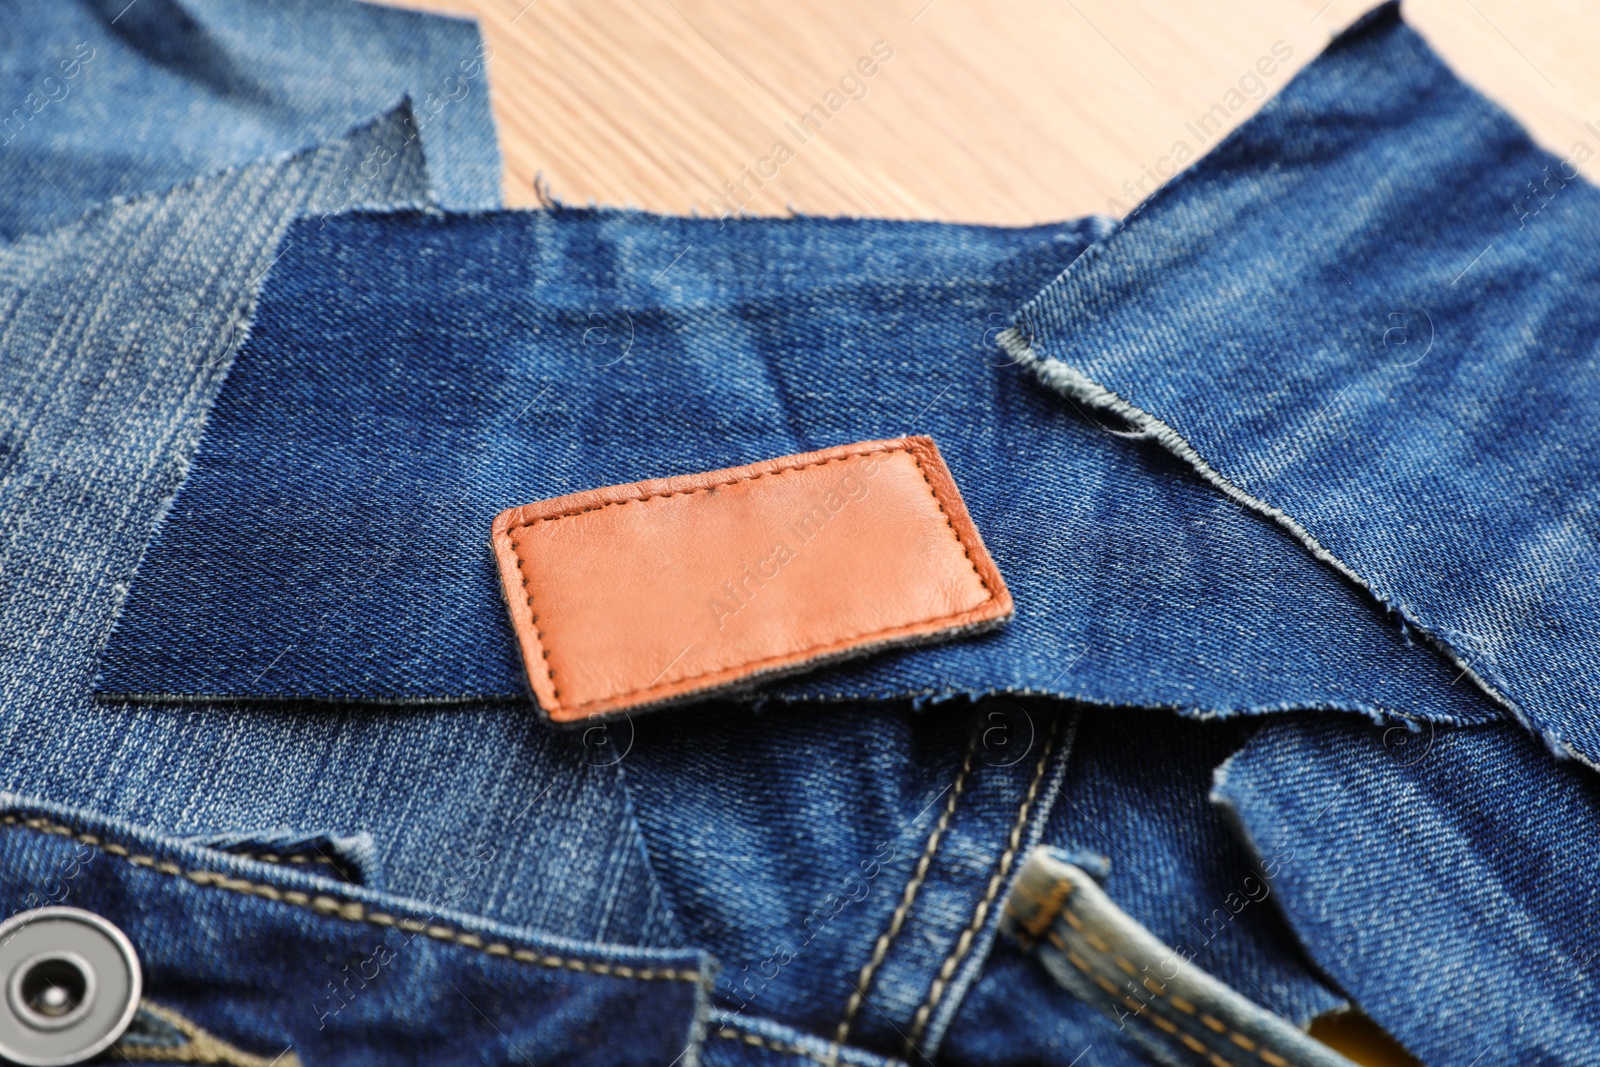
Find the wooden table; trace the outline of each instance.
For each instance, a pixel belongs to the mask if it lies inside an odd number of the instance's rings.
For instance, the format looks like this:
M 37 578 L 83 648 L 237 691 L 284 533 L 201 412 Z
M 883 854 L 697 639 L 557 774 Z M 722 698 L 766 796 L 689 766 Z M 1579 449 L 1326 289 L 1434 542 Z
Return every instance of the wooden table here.
M 563 202 L 634 206 L 662 212 L 843 214 L 1018 224 L 1125 210 L 1173 168 L 1175 146 L 1196 154 L 1216 142 L 1217 116 L 1239 123 L 1370 4 L 1365 0 L 1187 0 L 752 0 L 721 4 L 700 0 L 400 0 L 413 6 L 475 14 L 492 48 L 491 91 L 505 162 L 504 192 L 510 206 L 538 203 L 537 181 Z M 1600 142 L 1583 124 L 1600 119 L 1600 11 L 1580 0 L 1413 0 L 1406 17 L 1464 77 L 1510 110 L 1546 145 L 1564 156 L 1578 137 Z
M 756 0 L 722 4 L 699 0 L 397 0 L 411 6 L 476 15 L 493 51 L 489 79 L 505 164 L 504 193 L 508 205 L 536 205 L 542 196 L 673 213 L 838 214 L 1016 224 L 1126 211 L 1172 171 L 1181 155 L 1199 155 L 1276 91 L 1338 31 L 1372 5 L 1368 0 Z M 1566 157 L 1575 139 L 1600 142 L 1600 9 L 1577 0 L 1412 0 L 1405 16 L 1463 77 L 1512 112 L 1547 147 Z M 1358 1024 L 1322 1023 L 1318 1033 L 1360 1062 L 1380 1067 L 1411 1062 Z

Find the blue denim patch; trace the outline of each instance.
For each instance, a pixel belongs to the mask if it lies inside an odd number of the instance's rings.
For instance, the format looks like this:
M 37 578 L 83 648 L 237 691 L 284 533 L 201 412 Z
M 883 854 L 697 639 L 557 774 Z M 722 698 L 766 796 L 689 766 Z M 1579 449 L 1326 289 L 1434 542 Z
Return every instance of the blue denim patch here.
M 1234 501 L 1271 520 L 1450 657 L 1458 687 L 1476 683 L 1559 753 L 1600 765 L 1600 528 L 1595 517 L 1600 501 L 1600 386 L 1595 373 L 1600 322 L 1600 262 L 1594 255 L 1600 196 L 1574 169 L 1595 148 L 1580 141 L 1566 161 L 1537 148 L 1514 121 L 1456 78 L 1387 4 L 1354 27 L 1224 144 L 1168 186 L 1021 312 L 1007 346 L 1076 403 L 1129 420 L 1179 455 Z
M 488 100 L 486 54 L 474 22 L 343 0 L 214 0 L 199 5 L 172 0 L 63 0 L 44 3 L 8 0 L 0 6 L 0 136 L 0 240 L 50 230 L 108 199 L 164 189 L 215 171 L 327 141 L 409 97 L 439 203 L 462 209 L 499 205 L 500 162 Z M 348 164 L 357 176 L 365 161 Z
M 101 691 L 147 697 L 306 698 L 403 702 L 527 698 L 486 542 L 491 518 L 506 506 L 591 487 L 732 465 L 869 438 L 924 432 L 935 437 L 1017 602 L 1017 617 L 1000 632 L 939 647 L 893 652 L 766 688 L 767 695 L 846 699 L 1014 691 L 1214 714 L 1325 707 L 1463 721 L 1493 719 L 1498 712 L 1429 649 L 1414 647 L 1359 589 L 1310 560 L 1278 526 L 1232 506 L 1159 446 L 1091 417 L 1010 364 L 991 342 L 1011 310 L 1101 233 L 1097 222 L 1014 230 L 824 219 L 706 221 L 613 212 L 353 217 L 292 229 L 179 500 L 150 549 L 105 660 Z
M 1272 880 L 1279 905 L 1309 954 L 1371 1017 L 1429 1066 L 1464 1067 L 1486 1063 L 1591 1064 L 1600 1036 L 1600 921 L 1596 906 L 1600 866 L 1591 838 L 1600 820 L 1600 789 L 1591 770 L 1575 763 L 1557 764 L 1525 732 L 1510 724 L 1455 730 L 1382 730 L 1341 717 L 1297 718 L 1270 725 L 1217 773 L 1216 794 L 1246 834 Z

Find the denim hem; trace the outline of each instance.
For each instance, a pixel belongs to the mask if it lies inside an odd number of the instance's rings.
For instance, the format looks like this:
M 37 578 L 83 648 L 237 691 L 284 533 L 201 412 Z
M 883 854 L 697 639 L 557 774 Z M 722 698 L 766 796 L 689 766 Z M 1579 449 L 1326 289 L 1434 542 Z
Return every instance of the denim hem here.
M 772 1058 L 767 1053 L 825 1067 L 906 1067 L 905 1060 L 838 1043 L 798 1031 L 791 1027 L 765 1019 L 727 1013 L 713 1009 L 708 1020 L 706 1034 L 709 1045 L 714 1038 L 743 1045 L 741 1060 L 752 1055 L 745 1050 L 758 1050 L 754 1055 L 764 1063 Z M 720 1060 L 713 1049 L 708 1049 L 707 1059 L 714 1065 Z
M 159 848 L 126 844 L 117 832 L 95 833 L 46 814 L 31 815 L 10 811 L 0 816 L 0 826 L 15 827 L 64 838 L 86 845 L 132 865 L 186 880 L 198 886 L 217 888 L 309 910 L 317 915 L 396 929 L 409 934 L 423 934 L 436 941 L 451 943 L 489 955 L 547 968 L 562 969 L 628 980 L 686 982 L 706 986 L 709 972 L 706 964 L 693 968 L 610 962 L 605 959 L 585 959 L 558 951 L 515 947 L 514 939 L 502 940 L 493 935 L 473 932 L 464 922 L 426 922 L 396 914 L 407 910 L 407 903 L 398 899 L 387 905 L 380 899 L 352 899 L 344 889 L 336 896 L 323 884 L 286 889 L 264 881 L 212 869 L 190 856 L 185 863 L 163 857 Z M 299 876 L 290 866 L 254 856 L 236 855 L 237 860 L 267 864 Z M 23 805 L 23 810 L 54 810 L 54 805 Z M 417 903 L 410 909 L 420 914 L 427 908 Z

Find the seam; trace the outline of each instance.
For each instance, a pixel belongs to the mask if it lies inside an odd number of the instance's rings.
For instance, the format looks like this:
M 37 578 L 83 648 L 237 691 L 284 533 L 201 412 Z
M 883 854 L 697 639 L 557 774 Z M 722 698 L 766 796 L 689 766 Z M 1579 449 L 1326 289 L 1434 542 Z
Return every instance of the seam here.
M 1140 984 L 1155 996 L 1165 998 L 1176 1010 L 1198 1019 L 1208 1029 L 1220 1035 L 1225 1034 L 1232 1043 L 1244 1051 L 1253 1052 L 1270 1067 L 1292 1067 L 1291 1061 L 1270 1049 L 1260 1047 L 1257 1042 L 1181 997 L 1167 994 L 1164 984 L 1148 977 Z M 1151 1006 L 1151 1002 L 1141 1003 L 1127 996 L 1108 980 L 1094 972 L 1090 964 L 1068 946 L 1058 932 L 1051 930 L 1047 938 L 1071 963 L 1111 997 L 1130 1009 L 1134 1018 L 1145 1018 L 1144 1011 Z M 1180 1032 L 1174 1024 L 1159 1013 L 1151 1010 L 1148 1021 L 1162 1032 L 1179 1039 L 1189 1050 L 1210 1056 L 1210 1062 L 1218 1067 L 1232 1067 L 1231 1063 L 1189 1034 Z M 1086 938 L 1091 936 L 1084 923 L 1067 903 L 1060 917 Z M 1091 942 L 1091 946 L 1111 957 L 1121 969 L 1130 974 L 1137 973 L 1137 966 L 1106 946 L 1103 950 Z
M 1072 883 L 1065 879 L 1057 879 L 1042 898 L 1020 883 L 1013 888 L 1003 909 L 1006 915 L 1018 924 L 1017 939 L 1025 949 L 1031 948 L 1038 938 L 1044 936 L 1061 912 L 1067 899 L 1075 889 Z M 1036 910 L 1031 917 L 1025 917 L 1015 903 L 1018 897 L 1034 905 Z
M 269 852 L 259 853 L 241 851 L 236 852 L 226 848 L 220 848 L 225 853 L 247 859 L 279 866 L 294 867 L 327 867 L 327 874 L 349 884 L 360 884 L 361 878 L 356 866 L 322 854 L 310 855 L 300 853 L 284 855 Z M 316 871 L 311 873 L 321 874 L 324 872 Z
M 507 530 L 506 535 L 516 559 L 530 618 L 530 625 L 541 662 L 544 666 L 551 686 L 552 698 L 556 709 L 561 706 L 559 689 L 557 685 L 553 667 L 549 661 L 546 641 L 538 625 L 538 615 L 533 602 L 533 596 L 525 566 L 524 556 L 517 549 L 517 543 Z
M 726 1039 L 740 1041 L 751 1046 L 782 1053 L 802 1056 L 825 1067 L 838 1063 L 836 1050 L 825 1058 L 802 1046 L 770 1038 L 750 1032 L 737 1030 L 727 1027 L 719 1027 L 713 1031 L 715 1035 Z
M 995 591 L 971 555 L 971 547 L 956 529 L 943 500 L 913 446 L 906 444 L 878 448 L 774 471 L 741 475 L 694 489 L 666 491 L 578 508 L 512 525 L 502 531 L 515 556 L 527 604 L 534 641 L 550 681 L 554 705 L 550 710 L 580 711 L 593 705 L 624 699 L 652 691 L 662 684 L 678 685 L 728 671 L 758 669 L 768 663 L 789 660 L 850 643 L 930 623 L 953 622 L 972 615 L 996 599 Z M 948 528 L 987 596 L 977 605 L 962 611 L 840 637 L 802 649 L 738 663 L 725 664 L 663 683 L 659 680 L 619 693 L 611 693 L 573 705 L 562 705 L 554 670 L 549 660 L 547 643 L 538 625 L 538 616 L 518 539 L 512 533 L 544 523 L 563 520 L 607 508 L 667 498 L 703 494 L 730 485 L 771 477 L 775 478 L 818 467 L 849 462 L 861 456 L 905 453 L 912 459 Z
M 321 915 L 426 935 L 438 941 L 457 944 L 490 955 L 552 968 L 641 980 L 666 980 L 702 983 L 700 972 L 668 967 L 640 967 L 583 960 L 536 952 L 441 924 L 400 917 L 370 908 L 364 903 L 249 881 L 212 871 L 187 870 L 172 861 L 158 860 L 155 856 L 132 852 L 130 848 L 40 817 L 28 818 L 10 814 L 0 817 L 0 825 L 21 826 L 36 831 L 64 837 L 86 844 L 141 868 L 184 879 L 203 887 L 216 887 L 309 910 Z
M 846 1044 L 854 1018 L 866 996 L 878 968 L 886 957 L 891 944 L 899 933 L 926 877 L 971 771 L 981 730 L 981 723 L 973 732 L 961 767 L 950 788 L 950 795 L 928 839 L 911 877 L 903 888 L 901 901 L 892 916 L 889 925 L 877 939 L 872 955 L 859 974 L 835 1034 L 835 1044 Z
M 265 1057 L 245 1052 L 214 1036 L 175 1010 L 141 999 L 140 1010 L 173 1028 L 183 1040 L 180 1044 L 165 1044 L 141 1040 L 131 1040 L 131 1033 L 125 1033 L 111 1049 L 125 1061 L 152 1062 L 175 1064 L 202 1064 L 214 1067 L 301 1067 L 301 1062 L 290 1046 L 270 1061 Z
M 908 447 L 904 450 L 910 455 L 931 494 L 955 541 L 962 549 L 969 566 L 987 594 L 986 601 L 994 599 L 995 594 L 987 579 L 971 556 L 970 546 L 956 529 L 942 499 L 923 465 L 921 457 L 915 450 Z
M 298 865 L 315 864 L 324 865 L 337 869 L 339 865 L 333 860 L 323 855 L 311 856 L 303 854 L 281 855 L 269 853 L 236 852 L 223 848 L 218 850 L 243 858 L 278 865 Z
M 1009 874 L 1019 849 L 1029 815 L 1036 801 L 1061 728 L 1061 717 L 1057 714 L 1008 837 L 1006 847 L 989 882 L 984 896 L 979 902 L 967 927 L 963 931 L 941 967 L 924 1003 L 917 1009 L 905 1044 L 907 1057 L 917 1053 L 916 1045 L 949 985 L 950 980 L 970 951 Z

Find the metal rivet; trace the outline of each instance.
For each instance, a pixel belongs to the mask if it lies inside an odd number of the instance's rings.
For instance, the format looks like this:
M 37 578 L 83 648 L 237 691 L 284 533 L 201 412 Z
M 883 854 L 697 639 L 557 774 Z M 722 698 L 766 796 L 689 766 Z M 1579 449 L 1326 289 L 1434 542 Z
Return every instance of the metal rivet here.
M 0 1060 L 26 1067 L 62 1067 L 87 1061 L 113 1044 L 124 1032 L 137 1011 L 142 987 L 141 968 L 131 942 L 116 926 L 91 912 L 69 907 L 48 907 L 20 913 L 0 924 Z

